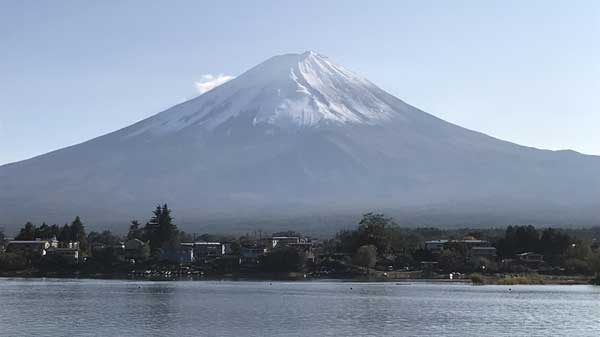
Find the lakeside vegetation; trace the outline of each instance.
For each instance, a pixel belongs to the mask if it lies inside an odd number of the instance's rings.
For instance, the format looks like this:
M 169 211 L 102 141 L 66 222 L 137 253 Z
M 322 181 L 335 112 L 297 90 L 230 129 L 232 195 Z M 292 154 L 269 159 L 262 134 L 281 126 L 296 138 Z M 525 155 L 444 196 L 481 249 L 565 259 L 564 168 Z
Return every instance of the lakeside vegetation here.
M 0 233 L 0 275 L 45 276 L 173 278 L 184 277 L 247 278 L 332 278 L 381 280 L 404 279 L 426 279 L 470 281 L 476 284 L 549 284 L 598 283 L 600 272 L 600 250 L 596 238 L 600 236 L 600 228 L 571 229 L 539 228 L 532 226 L 509 226 L 504 229 L 476 229 L 402 228 L 392 219 L 380 214 L 366 213 L 355 228 L 340 231 L 333 237 L 319 240 L 291 231 L 266 235 L 253 233 L 240 236 L 207 234 L 193 235 L 178 229 L 168 206 L 162 205 L 155 208 L 150 219 L 144 225 L 133 220 L 123 236 L 107 231 L 87 233 L 83 221 L 77 216 L 71 223 L 60 226 L 43 224 L 37 226 L 29 222 L 23 226 L 12 241 L 7 241 L 4 233 Z M 54 246 L 40 254 L 34 250 L 16 250 L 13 246 L 37 240 L 54 240 Z

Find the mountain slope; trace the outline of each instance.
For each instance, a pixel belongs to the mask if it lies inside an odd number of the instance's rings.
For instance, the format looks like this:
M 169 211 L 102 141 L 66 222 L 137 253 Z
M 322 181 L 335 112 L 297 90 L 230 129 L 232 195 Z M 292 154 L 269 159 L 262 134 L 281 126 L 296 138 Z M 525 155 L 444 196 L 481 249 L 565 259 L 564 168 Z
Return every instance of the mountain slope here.
M 176 210 L 180 222 L 192 223 L 223 217 L 265 218 L 272 214 L 283 216 L 353 212 L 358 213 L 371 208 L 401 210 L 405 219 L 418 214 L 434 223 L 518 221 L 592 224 L 600 216 L 593 206 L 600 196 L 600 158 L 567 151 L 544 151 L 505 142 L 446 122 L 413 107 L 390 95 L 367 80 L 335 64 L 327 58 L 312 52 L 273 57 L 236 78 L 200 96 L 126 128 L 90 141 L 28 160 L 0 167 L 0 222 L 19 223 L 28 220 L 64 221 L 78 213 L 96 224 L 122 223 L 133 217 L 143 217 L 157 202 L 169 202 Z M 440 214 L 430 219 L 427 214 Z

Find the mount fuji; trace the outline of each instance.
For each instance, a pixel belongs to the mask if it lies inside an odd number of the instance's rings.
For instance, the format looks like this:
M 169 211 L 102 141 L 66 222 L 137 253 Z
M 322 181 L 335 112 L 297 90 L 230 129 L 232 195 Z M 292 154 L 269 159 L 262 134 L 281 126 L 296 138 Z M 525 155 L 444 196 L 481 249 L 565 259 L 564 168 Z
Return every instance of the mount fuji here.
M 550 151 L 521 146 L 466 129 L 430 115 L 387 93 L 366 79 L 313 52 L 274 56 L 232 80 L 197 97 L 130 126 L 86 142 L 23 161 L 0 166 L 0 223 L 19 225 L 26 221 L 64 222 L 79 214 L 92 225 L 122 225 L 132 218 L 144 219 L 155 204 L 166 202 L 174 209 L 178 222 L 185 225 L 214 224 L 224 231 L 243 224 L 249 228 L 269 219 L 315 217 L 298 224 L 296 229 L 311 226 L 336 226 L 322 219 L 374 209 L 401 216 L 398 220 L 416 224 L 504 224 L 517 222 L 590 225 L 600 223 L 600 157 L 584 155 L 571 151 Z

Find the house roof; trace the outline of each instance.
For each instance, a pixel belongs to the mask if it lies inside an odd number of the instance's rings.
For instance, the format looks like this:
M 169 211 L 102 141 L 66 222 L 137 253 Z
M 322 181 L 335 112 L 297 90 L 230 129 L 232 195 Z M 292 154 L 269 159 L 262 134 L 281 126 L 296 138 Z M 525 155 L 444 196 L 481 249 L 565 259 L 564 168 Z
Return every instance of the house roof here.
M 528 256 L 532 255 L 541 256 L 541 254 L 533 252 L 523 252 L 525 253 L 515 254 L 518 256 Z
M 8 244 L 46 244 L 50 241 L 44 240 L 12 240 L 14 241 L 9 241 Z
M 184 243 L 181 244 L 186 246 L 193 245 L 222 245 L 222 243 L 218 242 L 207 242 L 202 241 L 202 242 Z
M 137 249 L 142 247 L 146 244 L 144 242 L 138 239 L 133 239 L 126 241 L 125 244 L 124 243 L 125 249 Z
M 447 240 L 428 240 L 430 241 L 425 241 L 426 244 L 441 244 L 446 243 L 449 241 Z
M 433 240 L 425 241 L 426 244 L 436 244 L 455 243 L 486 243 L 489 241 L 483 240 L 470 239 L 464 240 L 450 240 L 443 239 L 439 240 Z

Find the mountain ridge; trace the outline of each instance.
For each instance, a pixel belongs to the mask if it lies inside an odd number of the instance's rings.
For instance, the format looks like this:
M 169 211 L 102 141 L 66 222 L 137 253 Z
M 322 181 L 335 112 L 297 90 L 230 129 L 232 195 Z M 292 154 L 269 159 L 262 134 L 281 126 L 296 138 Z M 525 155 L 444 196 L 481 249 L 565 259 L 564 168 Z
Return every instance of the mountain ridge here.
M 149 131 L 159 133 L 179 130 L 194 125 L 199 125 L 208 130 L 213 129 L 228 119 L 253 110 L 258 110 L 252 120 L 252 124 L 272 124 L 279 127 L 304 126 L 316 126 L 321 122 L 362 123 L 373 123 L 380 119 L 390 118 L 391 112 L 376 95 L 382 90 L 367 80 L 335 64 L 325 57 L 313 52 L 306 52 L 302 54 L 287 54 L 273 57 L 247 71 L 233 80 L 215 88 L 189 101 L 166 110 L 142 122 L 143 126 L 132 136 Z M 343 90 L 356 94 L 357 98 L 349 100 L 348 95 L 343 96 L 336 93 Z M 340 96 L 349 101 L 339 101 Z
M 232 80 L 201 95 L 132 125 L 86 142 L 17 163 L 0 167 L 0 214 L 10 221 L 20 223 L 30 219 L 53 221 L 80 215 L 94 223 L 125 222 L 131 218 L 141 218 L 155 203 L 168 202 L 185 219 L 195 223 L 210 217 L 240 214 L 298 214 L 377 209 L 422 209 L 435 204 L 440 214 L 457 211 L 461 206 L 466 215 L 470 204 L 482 209 L 481 223 L 487 213 L 525 214 L 514 219 L 529 219 L 552 222 L 552 218 L 539 213 L 541 209 L 556 209 L 575 214 L 580 210 L 580 221 L 590 224 L 600 219 L 591 202 L 600 197 L 600 158 L 567 151 L 538 150 L 501 140 L 455 125 L 413 107 L 323 56 L 309 52 L 273 57 Z

